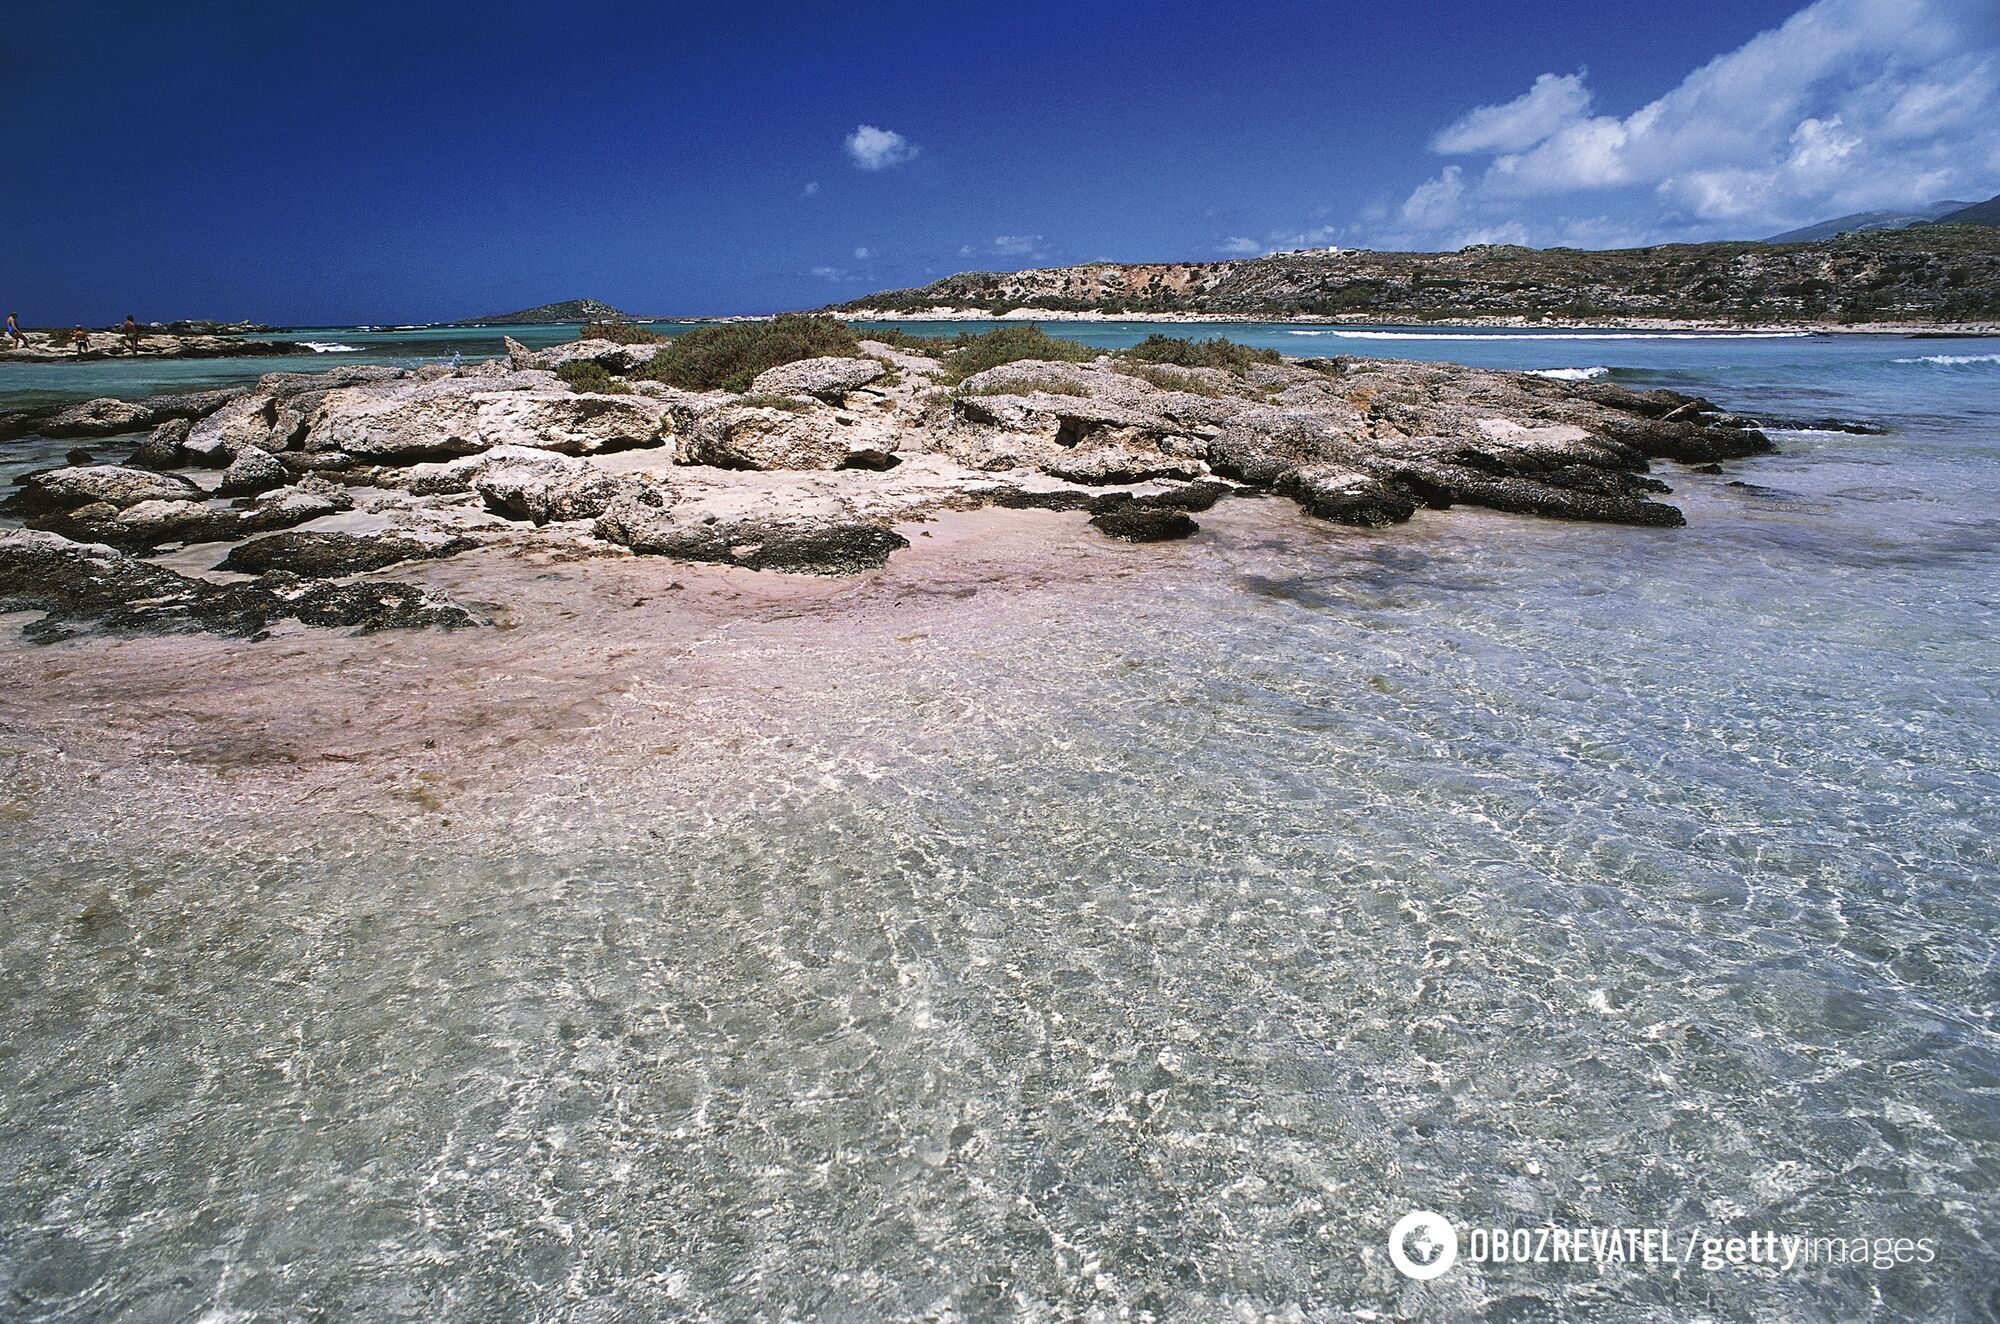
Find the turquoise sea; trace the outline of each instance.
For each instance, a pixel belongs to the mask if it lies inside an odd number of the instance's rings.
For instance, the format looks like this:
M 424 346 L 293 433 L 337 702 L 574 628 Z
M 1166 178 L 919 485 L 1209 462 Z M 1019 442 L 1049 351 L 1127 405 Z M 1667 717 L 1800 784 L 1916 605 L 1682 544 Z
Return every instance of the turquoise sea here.
M 17 711 L 0 719 L 0 1014 L 0 1316 L 25 1318 L 1945 1320 L 2000 1316 L 2000 339 L 1048 323 L 1048 331 L 1111 347 L 1157 332 L 1228 337 L 1289 352 L 1434 358 L 1692 391 L 1751 416 L 1869 421 L 1884 431 L 1775 430 L 1778 451 L 1709 476 L 1661 464 L 1689 527 L 1638 531 L 1452 510 L 1379 532 L 1316 525 L 1279 502 L 1225 502 L 1186 545 L 1117 549 L 1043 512 L 1083 568 L 934 592 L 896 580 L 698 630 L 669 649 L 608 637 L 603 673 L 556 663 L 533 628 L 447 642 L 382 637 L 344 652 L 317 701 L 388 729 L 437 656 L 503 692 L 526 676 L 578 714 L 564 748 L 482 789 L 440 775 L 394 816 L 331 817 L 330 795 L 210 795 L 213 742 L 197 727 L 94 781 L 20 709 L 147 645 L 1 643 Z M 186 388 L 320 364 L 468 359 L 498 352 L 498 331 L 317 330 L 313 360 L 0 368 L 0 404 Z M 1553 1226 L 1826 1238 L 1812 1263 L 1473 1263 L 1471 1230 Z M 1460 1264 L 1423 1284 L 1389 1266 L 1389 1226 L 1419 1208 L 1458 1225 Z M 282 640 L 190 655 L 186 667 L 289 667 L 305 648 Z M 23 440 L 0 451 L 16 473 L 74 445 Z M 545 568 L 546 593 L 587 596 L 588 565 Z M 504 751 L 505 721 L 439 737 Z M 574 329 L 514 328 L 532 346 Z

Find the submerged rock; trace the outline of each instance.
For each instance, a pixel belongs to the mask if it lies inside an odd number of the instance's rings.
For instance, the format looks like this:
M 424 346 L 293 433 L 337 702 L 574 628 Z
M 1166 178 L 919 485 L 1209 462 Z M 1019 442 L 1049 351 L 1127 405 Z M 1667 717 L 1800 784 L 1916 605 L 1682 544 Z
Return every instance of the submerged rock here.
M 1183 510 L 1169 506 L 1153 505 L 1138 501 L 1128 501 L 1105 508 L 1090 517 L 1090 524 L 1109 536 L 1125 541 L 1150 542 L 1188 538 L 1198 531 L 1199 525 Z
M 270 574 L 251 582 L 222 585 L 192 578 L 143 562 L 106 545 L 79 543 L 45 531 L 0 530 L 0 611 L 41 611 L 42 617 L 23 628 L 31 642 L 46 643 L 72 637 L 88 627 L 123 633 L 211 633 L 259 637 L 273 625 L 288 620 L 316 626 L 369 630 L 424 627 L 455 628 L 477 623 L 462 607 L 416 586 L 401 583 L 315 584 L 290 575 Z

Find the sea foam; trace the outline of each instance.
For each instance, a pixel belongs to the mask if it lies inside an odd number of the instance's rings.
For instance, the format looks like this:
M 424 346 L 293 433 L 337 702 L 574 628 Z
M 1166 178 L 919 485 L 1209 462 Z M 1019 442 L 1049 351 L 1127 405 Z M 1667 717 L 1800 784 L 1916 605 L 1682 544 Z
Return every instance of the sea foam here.
M 1923 364 L 1945 366 L 1964 366 L 1978 364 L 1991 364 L 2000 363 L 2000 354 L 1985 354 L 1983 355 L 1934 355 L 1915 357 L 1897 358 L 1893 362 L 1906 365 Z

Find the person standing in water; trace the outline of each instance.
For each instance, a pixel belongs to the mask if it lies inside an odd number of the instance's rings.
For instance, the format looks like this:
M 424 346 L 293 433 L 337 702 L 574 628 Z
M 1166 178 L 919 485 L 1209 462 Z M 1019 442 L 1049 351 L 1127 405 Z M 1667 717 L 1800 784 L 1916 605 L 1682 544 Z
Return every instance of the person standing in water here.
M 140 344 L 140 329 L 129 312 L 121 329 L 128 344 L 129 352 L 134 355 L 139 354 Z
M 10 311 L 6 318 L 6 332 L 11 342 L 11 348 L 27 348 L 27 342 L 18 325 L 17 314 Z

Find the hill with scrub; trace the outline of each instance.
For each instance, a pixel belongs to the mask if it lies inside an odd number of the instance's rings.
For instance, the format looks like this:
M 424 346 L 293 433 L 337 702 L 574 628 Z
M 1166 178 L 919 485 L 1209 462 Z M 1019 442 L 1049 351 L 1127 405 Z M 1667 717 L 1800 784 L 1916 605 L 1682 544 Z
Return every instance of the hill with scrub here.
M 1003 273 L 965 272 L 916 288 L 872 294 L 833 309 L 849 316 L 879 313 L 906 317 L 947 310 L 998 315 L 1018 310 L 1075 313 L 1391 319 L 1405 321 L 1517 318 L 1574 320 L 1648 318 L 1734 322 L 1787 321 L 1948 323 L 2000 319 L 2000 229 L 1970 225 L 1927 225 L 1851 234 L 1811 243 L 1720 242 L 1609 250 L 1483 245 L 1442 253 L 1317 249 L 1214 262 L 1104 263 Z

